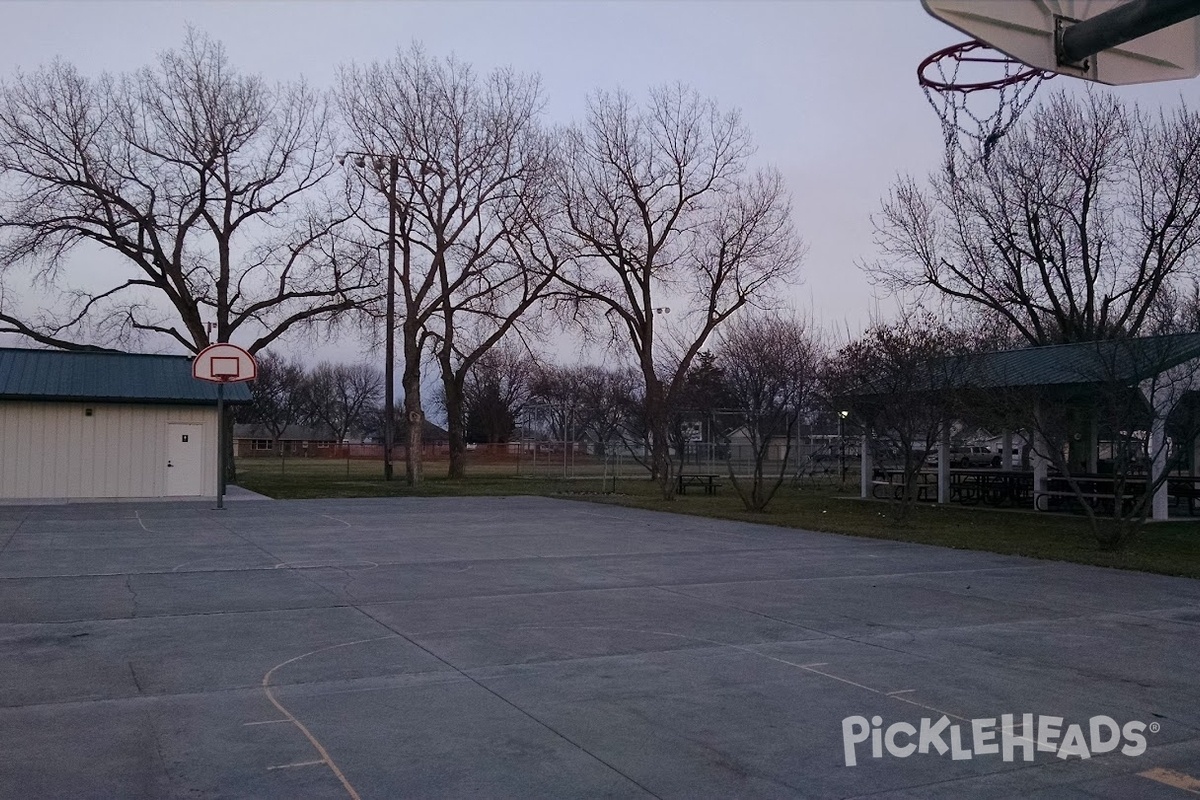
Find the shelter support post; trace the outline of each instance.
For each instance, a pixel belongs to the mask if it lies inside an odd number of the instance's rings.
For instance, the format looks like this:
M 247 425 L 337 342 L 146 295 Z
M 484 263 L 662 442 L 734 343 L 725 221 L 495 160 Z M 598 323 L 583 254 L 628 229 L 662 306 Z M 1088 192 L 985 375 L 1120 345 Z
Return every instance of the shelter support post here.
M 1190 475 L 1195 476 L 1200 475 L 1200 436 L 1195 436 L 1191 442 Z
M 872 480 L 873 470 L 871 455 L 871 440 L 869 432 L 864 432 L 861 438 L 860 483 L 860 497 L 866 499 L 871 497 Z
M 1150 431 L 1149 444 L 1151 460 L 1151 486 L 1155 487 L 1152 499 L 1152 520 L 1168 520 L 1168 482 L 1165 475 L 1167 467 L 1167 451 L 1165 430 L 1166 422 L 1165 417 L 1159 410 L 1155 409 Z
M 1005 429 L 1002 434 L 1002 447 L 1001 470 L 1007 472 L 1012 470 L 1012 459 L 1011 455 L 1013 447 L 1013 438 L 1011 430 Z
M 1152 378 L 1144 380 L 1140 387 L 1142 394 L 1151 410 L 1152 416 L 1147 445 L 1150 464 L 1150 487 L 1154 488 L 1151 500 L 1151 518 L 1156 521 L 1166 521 L 1169 515 L 1168 504 L 1169 483 L 1167 479 L 1169 445 L 1166 434 L 1166 422 L 1179 399 L 1181 390 L 1188 382 L 1180 379 L 1177 371 L 1165 370 Z
M 1042 498 L 1047 489 L 1048 467 L 1048 448 L 1042 429 L 1042 417 L 1040 400 L 1034 407 L 1034 426 L 1031 451 L 1029 456 L 1033 473 L 1034 490 L 1033 494 L 1034 510 L 1046 510 Z
M 1087 469 L 1089 473 L 1094 474 L 1098 473 L 1099 469 L 1098 449 L 1099 447 L 1099 432 L 1098 413 L 1096 407 L 1089 408 L 1088 427 L 1088 454 Z
M 938 473 L 937 477 L 938 485 L 937 495 L 939 504 L 950 503 L 950 422 L 943 422 L 939 435 L 938 452 Z

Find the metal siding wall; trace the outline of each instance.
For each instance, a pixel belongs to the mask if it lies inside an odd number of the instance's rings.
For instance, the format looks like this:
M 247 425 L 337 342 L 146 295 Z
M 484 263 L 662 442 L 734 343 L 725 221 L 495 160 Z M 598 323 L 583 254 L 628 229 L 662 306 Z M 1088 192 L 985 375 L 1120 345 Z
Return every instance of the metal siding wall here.
M 121 406 L 93 406 L 94 414 L 91 418 L 84 417 L 85 422 L 94 421 L 92 458 L 85 464 L 85 474 L 90 480 L 85 484 L 83 495 L 97 497 L 118 497 L 116 470 L 113 463 L 116 450 L 122 445 L 119 439 L 119 419 L 127 410 Z
M 132 494 L 136 487 L 143 486 L 152 492 L 151 496 L 162 496 L 165 483 L 165 475 L 159 475 L 165 471 L 163 465 L 165 457 L 165 431 L 156 429 L 165 425 L 161 424 L 139 433 L 135 420 L 131 417 L 127 423 L 127 433 L 121 434 L 127 437 L 128 445 L 125 456 L 128 478 L 121 491 Z
M 4 407 L 0 405 L 0 496 L 5 496 L 5 488 L 16 486 L 17 464 L 17 441 L 18 431 L 15 413 L 5 413 Z
M 202 407 L 147 406 L 107 404 L 0 402 L 0 498 L 160 497 L 165 494 L 166 427 L 170 421 L 204 425 L 204 496 L 216 495 L 216 448 L 217 426 L 215 409 Z M 84 416 L 85 407 L 94 409 L 93 417 Z
M 122 437 L 122 423 L 130 418 L 131 409 L 125 406 L 95 407 L 95 416 L 89 419 L 98 419 L 97 438 L 98 450 L 96 454 L 98 462 L 93 471 L 96 480 L 93 493 L 98 496 L 113 497 L 121 496 L 121 477 L 119 468 L 121 451 L 129 448 L 130 442 Z M 139 494 L 127 494 L 123 496 L 147 496 Z M 140 487 L 135 484 L 134 491 Z M 145 482 L 138 482 L 143 487 Z
M 66 483 L 68 496 L 78 496 L 82 494 L 84 464 L 82 458 L 76 458 L 65 459 Z M 85 433 L 85 423 L 90 421 L 83 418 L 81 410 L 77 413 L 67 415 L 63 418 L 61 427 L 64 431 L 67 442 L 78 442 L 81 452 Z M 27 409 L 32 420 L 36 414 L 35 406 L 31 405 Z M 53 448 L 47 447 L 48 452 L 58 452 L 58 447 L 56 443 Z
M 205 482 L 204 495 L 215 497 L 217 490 L 217 455 L 219 426 L 215 407 L 211 409 L 201 407 L 194 409 L 195 418 L 205 426 L 206 455 L 204 468 Z M 233 413 L 226 407 L 226 414 Z
M 115 434 L 116 444 L 108 459 L 111 471 L 115 477 L 115 496 L 131 496 L 135 481 L 134 472 L 139 462 L 132 457 L 135 444 L 133 437 L 135 432 L 132 422 L 133 416 L 122 409 L 122 413 L 117 417 Z
M 37 493 L 33 496 L 43 496 L 41 487 L 52 482 L 55 462 L 58 458 L 36 458 L 37 451 L 45 449 L 49 454 L 57 453 L 53 442 L 47 442 L 48 434 L 53 429 L 46 425 L 44 420 L 40 420 L 30 417 L 32 423 L 29 428 L 28 436 L 23 437 L 23 453 L 26 459 L 22 464 L 37 468 L 31 470 L 31 488 Z

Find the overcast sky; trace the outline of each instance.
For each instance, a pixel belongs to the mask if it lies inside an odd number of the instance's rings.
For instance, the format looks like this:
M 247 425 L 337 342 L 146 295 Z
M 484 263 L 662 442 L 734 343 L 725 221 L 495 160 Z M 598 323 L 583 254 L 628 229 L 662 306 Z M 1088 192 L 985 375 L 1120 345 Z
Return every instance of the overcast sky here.
M 157 52 L 180 44 L 188 23 L 222 41 L 237 68 L 283 80 L 302 74 L 318 86 L 330 86 L 338 64 L 389 58 L 399 46 L 417 39 L 433 55 L 455 55 L 483 71 L 502 64 L 542 75 L 551 122 L 566 122 L 578 116 L 590 89 L 621 87 L 636 93 L 661 83 L 682 80 L 727 107 L 739 107 L 759 146 L 757 161 L 780 168 L 794 197 L 796 225 L 810 248 L 794 303 L 827 326 L 856 331 L 868 321 L 875 295 L 855 263 L 873 256 L 870 217 L 898 171 L 922 175 L 939 166 L 942 146 L 938 122 L 915 80 L 915 67 L 926 54 L 965 37 L 927 16 L 917 0 L 796 0 L 772 2 L 575 2 L 568 0 L 533 2 L 384 2 L 245 2 L 93 2 L 0 2 L 0 71 L 31 68 L 60 55 L 89 73 L 130 70 L 149 63 Z M 1182 93 L 1194 98 L 1200 84 L 1178 83 L 1118 90 L 1147 103 L 1177 104 Z M 1079 82 L 1061 77 L 1045 87 L 1079 88 Z

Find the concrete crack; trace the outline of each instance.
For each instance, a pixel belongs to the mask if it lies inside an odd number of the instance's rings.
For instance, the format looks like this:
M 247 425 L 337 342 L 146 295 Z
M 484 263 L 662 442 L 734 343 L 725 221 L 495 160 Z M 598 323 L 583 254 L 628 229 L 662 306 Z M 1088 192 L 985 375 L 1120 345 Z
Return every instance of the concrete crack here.
M 132 678 L 139 695 L 145 694 L 138 678 L 135 670 L 131 661 L 127 661 L 127 665 Z
M 132 618 L 138 616 L 138 593 L 132 586 L 132 575 L 127 575 L 124 585 L 129 592 L 132 605 L 130 616 Z

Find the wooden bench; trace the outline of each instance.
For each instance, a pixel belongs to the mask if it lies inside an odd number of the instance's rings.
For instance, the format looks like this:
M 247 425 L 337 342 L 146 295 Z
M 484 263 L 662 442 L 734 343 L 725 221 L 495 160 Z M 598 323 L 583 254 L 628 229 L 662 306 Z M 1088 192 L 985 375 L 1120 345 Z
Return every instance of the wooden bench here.
M 686 486 L 699 486 L 703 488 L 706 495 L 715 495 L 717 490 L 721 485 L 718 474 L 702 473 L 684 473 L 682 472 L 678 474 L 677 485 L 677 490 L 678 494 L 686 494 Z

